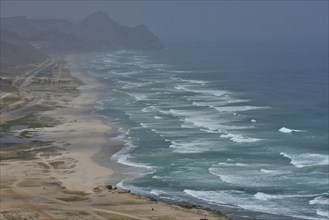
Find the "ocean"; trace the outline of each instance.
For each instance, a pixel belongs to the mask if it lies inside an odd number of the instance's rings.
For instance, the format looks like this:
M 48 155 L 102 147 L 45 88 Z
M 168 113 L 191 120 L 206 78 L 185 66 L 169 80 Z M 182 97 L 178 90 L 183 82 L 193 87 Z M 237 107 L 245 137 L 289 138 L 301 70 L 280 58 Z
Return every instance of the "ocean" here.
M 328 47 L 309 43 L 260 43 L 256 44 L 232 43 L 185 43 L 167 43 L 165 50 L 149 51 L 120 51 L 80 55 L 83 70 L 89 75 L 102 81 L 106 86 L 102 90 L 102 99 L 98 101 L 96 113 L 103 116 L 111 124 L 120 128 L 117 136 L 108 138 L 122 140 L 125 144 L 125 148 L 107 159 L 124 165 L 121 171 L 127 173 L 128 177 L 118 184 L 137 193 L 163 200 L 187 202 L 227 211 L 234 219 L 311 219 L 320 220 L 329 219 L 328 110 Z

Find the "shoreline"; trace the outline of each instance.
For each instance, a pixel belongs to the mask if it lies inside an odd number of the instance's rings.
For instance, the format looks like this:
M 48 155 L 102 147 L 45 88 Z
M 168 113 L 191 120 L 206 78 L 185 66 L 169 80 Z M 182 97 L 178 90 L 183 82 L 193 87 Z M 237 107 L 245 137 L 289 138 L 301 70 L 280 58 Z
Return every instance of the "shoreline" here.
M 69 154 L 66 155 L 77 161 L 75 172 L 70 177 L 60 179 L 65 187 L 90 192 L 97 185 L 103 184 L 113 173 L 112 168 L 100 166 L 92 160 L 92 156 L 98 153 L 102 147 L 102 146 L 107 144 L 106 138 L 106 134 L 111 132 L 112 128 L 101 120 L 97 115 L 91 114 L 98 99 L 98 95 L 96 91 L 101 85 L 97 82 L 87 77 L 77 69 L 70 63 L 72 76 L 81 80 L 84 85 L 77 87 L 80 93 L 78 97 L 74 98 L 70 103 L 63 108 L 58 108 L 54 110 L 43 113 L 47 117 L 55 118 L 61 115 L 62 124 L 55 127 L 38 129 L 39 140 L 55 141 L 60 139 L 68 145 Z
M 113 140 L 111 137 L 114 135 L 119 134 L 118 128 L 116 125 L 110 124 L 108 117 L 98 114 L 97 113 L 97 106 L 102 100 L 100 89 L 105 86 L 100 82 L 87 76 L 79 67 L 76 63 L 76 57 L 70 57 L 65 60 L 68 60 L 72 68 L 72 75 L 80 79 L 85 84 L 90 86 L 85 88 L 78 87 L 81 93 L 89 94 L 93 98 L 89 97 L 87 100 L 91 100 L 89 104 L 83 103 L 88 105 L 86 111 L 86 117 L 95 118 L 97 124 L 101 124 L 100 133 L 102 133 L 102 142 L 98 143 L 98 147 L 94 151 L 89 153 L 90 160 L 95 164 L 95 168 L 100 166 L 110 171 L 110 175 L 106 175 L 106 173 L 103 173 L 104 175 L 102 179 L 103 181 L 103 185 L 108 184 L 115 185 L 125 179 L 126 175 L 118 172 L 115 172 L 116 168 L 115 166 L 124 166 L 117 162 L 110 159 L 112 156 L 126 147 L 122 141 Z M 113 175 L 120 177 L 116 181 L 112 181 Z M 87 99 L 82 98 L 81 99 L 85 100 Z M 99 185 L 97 182 L 95 185 Z
M 73 219 L 115 219 L 119 217 L 124 219 L 200 219 L 205 216 L 209 219 L 229 219 L 225 214 L 195 206 L 185 207 L 181 205 L 156 200 L 132 193 L 128 190 L 120 189 L 116 187 L 109 189 L 106 185 L 114 174 L 112 161 L 110 167 L 101 165 L 101 161 L 105 158 L 109 160 L 112 155 L 122 149 L 124 145 L 119 143 L 115 145 L 107 138 L 115 129 L 95 113 L 95 107 L 100 96 L 99 92 L 102 87 L 100 83 L 81 72 L 72 62 L 71 58 L 68 58 L 72 76 L 81 80 L 84 84 L 77 87 L 79 94 L 71 93 L 58 93 L 54 91 L 39 92 L 40 99 L 35 104 L 39 106 L 53 106 L 45 110 L 33 112 L 33 117 L 44 126 L 39 125 L 17 128 L 18 125 L 25 125 L 30 120 L 35 123 L 29 116 L 14 122 L 8 128 L 15 127 L 11 132 L 25 138 L 31 138 L 29 143 L 15 144 L 32 158 L 17 157 L 19 150 L 13 149 L 9 143 L 1 151 L 1 201 L 0 219 L 10 219 L 14 216 L 30 219 L 62 219 L 69 212 Z M 117 174 L 119 180 L 121 174 Z

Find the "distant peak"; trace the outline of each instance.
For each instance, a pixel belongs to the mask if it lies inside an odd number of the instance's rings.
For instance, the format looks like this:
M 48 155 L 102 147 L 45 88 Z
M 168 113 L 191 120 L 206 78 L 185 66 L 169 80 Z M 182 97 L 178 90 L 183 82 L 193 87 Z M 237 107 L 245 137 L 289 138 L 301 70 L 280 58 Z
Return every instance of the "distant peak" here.
M 25 16 L 15 16 L 11 17 L 1 17 L 1 19 L 5 19 L 20 20 L 25 20 L 28 18 Z
M 86 26 L 95 26 L 95 25 L 100 27 L 101 26 L 105 27 L 106 26 L 115 24 L 115 23 L 109 16 L 107 12 L 103 11 L 96 11 L 96 12 L 86 17 L 81 23 L 81 25 Z
M 110 18 L 107 12 L 100 10 L 97 11 L 87 17 L 91 17 L 106 18 Z
M 144 25 L 144 24 L 140 24 L 136 26 L 135 25 L 135 29 L 146 30 L 148 30 L 147 26 Z

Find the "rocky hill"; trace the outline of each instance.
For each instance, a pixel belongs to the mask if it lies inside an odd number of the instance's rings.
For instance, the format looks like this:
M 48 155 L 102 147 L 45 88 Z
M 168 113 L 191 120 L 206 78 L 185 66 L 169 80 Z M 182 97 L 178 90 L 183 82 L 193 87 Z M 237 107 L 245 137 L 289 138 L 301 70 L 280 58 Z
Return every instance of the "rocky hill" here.
M 48 53 L 69 52 L 80 52 L 101 51 L 105 51 L 123 49 L 161 49 L 163 46 L 159 39 L 152 34 L 145 25 L 138 25 L 135 27 L 127 27 L 119 25 L 110 18 L 106 12 L 99 11 L 87 17 L 79 24 L 75 24 L 65 20 L 60 19 L 40 20 L 30 19 L 24 16 L 1 18 L 1 39 L 15 38 L 20 40 L 25 41 L 44 52 Z
M 34 67 L 33 66 L 42 62 L 49 57 L 41 53 L 36 49 L 27 43 L 23 42 L 17 40 L 9 42 L 1 39 L 0 43 L 0 47 L 1 51 L 0 56 L 1 76 L 12 76 L 19 75 L 28 70 Z

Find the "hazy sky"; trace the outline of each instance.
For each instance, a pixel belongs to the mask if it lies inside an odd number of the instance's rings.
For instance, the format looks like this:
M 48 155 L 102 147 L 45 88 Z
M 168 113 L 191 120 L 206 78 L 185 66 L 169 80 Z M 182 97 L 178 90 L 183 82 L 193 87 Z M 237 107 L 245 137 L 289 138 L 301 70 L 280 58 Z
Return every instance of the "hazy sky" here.
M 316 1 L 312 0 L 308 1 L 277 1 L 273 0 L 255 1 L 250 1 L 246 0 L 240 1 L 58 1 L 25 1 L 1 0 L 1 16 L 25 15 L 31 18 L 65 18 L 75 22 L 78 22 L 86 16 L 98 10 L 102 10 L 107 11 L 112 18 L 119 23 L 129 26 L 133 26 L 141 23 L 147 25 L 151 31 L 161 39 L 169 41 L 171 40 L 206 41 L 241 40 L 248 41 L 252 40 L 259 41 L 275 40 L 304 41 L 319 41 L 317 40 L 327 41 L 328 37 L 328 1 Z

